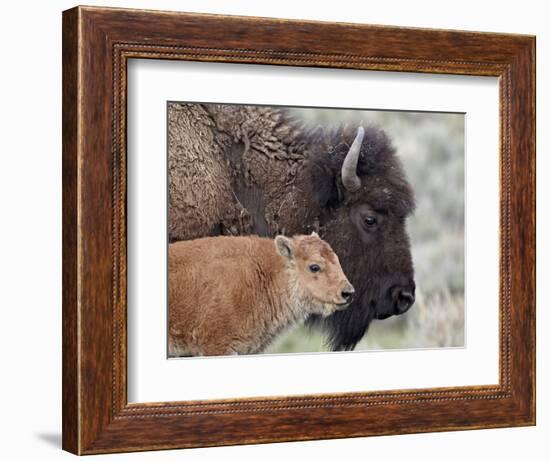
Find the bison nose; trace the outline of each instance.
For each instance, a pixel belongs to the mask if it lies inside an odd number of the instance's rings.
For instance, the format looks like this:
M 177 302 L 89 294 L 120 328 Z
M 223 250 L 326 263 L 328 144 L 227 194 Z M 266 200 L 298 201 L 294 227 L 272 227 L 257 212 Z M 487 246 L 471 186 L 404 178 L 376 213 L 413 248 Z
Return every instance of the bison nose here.
M 398 296 L 396 304 L 396 308 L 397 314 L 402 314 L 406 312 L 414 303 L 415 299 L 415 295 L 409 291 L 401 291 Z
M 408 311 L 415 301 L 415 285 L 414 281 L 411 281 L 408 286 L 400 287 L 397 288 L 397 295 L 395 301 L 395 311 L 396 315 L 402 314 Z
M 348 303 L 352 301 L 355 291 L 353 286 L 350 283 L 341 293 L 342 298 Z

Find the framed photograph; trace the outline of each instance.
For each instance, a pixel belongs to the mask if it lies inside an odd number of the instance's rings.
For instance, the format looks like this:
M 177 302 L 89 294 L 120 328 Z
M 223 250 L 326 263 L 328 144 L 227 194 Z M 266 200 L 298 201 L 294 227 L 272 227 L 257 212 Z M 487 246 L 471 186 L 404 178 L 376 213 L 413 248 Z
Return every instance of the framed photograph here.
M 76 454 L 86 454 L 531 425 L 535 424 L 535 37 L 529 36 L 88 7 L 76 7 L 63 13 L 63 449 Z

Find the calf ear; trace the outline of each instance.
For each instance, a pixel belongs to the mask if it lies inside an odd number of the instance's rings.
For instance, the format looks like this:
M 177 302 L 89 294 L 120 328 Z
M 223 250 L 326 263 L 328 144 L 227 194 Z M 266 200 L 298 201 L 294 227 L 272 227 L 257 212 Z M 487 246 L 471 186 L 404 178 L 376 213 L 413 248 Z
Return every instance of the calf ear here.
M 281 256 L 285 257 L 290 260 L 294 259 L 294 246 L 292 240 L 282 235 L 278 235 L 275 239 L 275 244 L 277 251 Z

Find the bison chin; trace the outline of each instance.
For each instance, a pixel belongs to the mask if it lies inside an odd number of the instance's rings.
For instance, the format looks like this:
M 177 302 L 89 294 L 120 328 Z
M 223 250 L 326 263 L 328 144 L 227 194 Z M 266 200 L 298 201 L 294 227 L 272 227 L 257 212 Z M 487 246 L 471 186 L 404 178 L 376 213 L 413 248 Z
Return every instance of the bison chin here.
M 328 317 L 324 317 L 317 315 L 313 315 L 308 318 L 306 324 L 312 328 L 321 328 L 327 336 L 327 345 L 334 351 L 351 351 L 362 338 L 366 332 L 373 318 L 375 318 L 375 312 L 370 309 L 364 309 L 359 305 L 354 303 L 345 310 L 336 312 Z

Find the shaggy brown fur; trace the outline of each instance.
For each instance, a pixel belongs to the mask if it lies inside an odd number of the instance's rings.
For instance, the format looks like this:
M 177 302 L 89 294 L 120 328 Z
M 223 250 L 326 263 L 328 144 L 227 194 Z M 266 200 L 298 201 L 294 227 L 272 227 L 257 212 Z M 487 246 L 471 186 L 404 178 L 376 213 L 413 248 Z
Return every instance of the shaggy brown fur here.
M 327 316 L 347 306 L 353 293 L 353 288 L 342 271 L 338 258 L 329 245 L 314 234 L 307 236 L 296 236 L 292 238 L 277 235 L 276 240 L 256 237 L 212 237 L 169 244 L 169 356 L 249 354 L 262 352 L 278 333 L 314 313 Z

